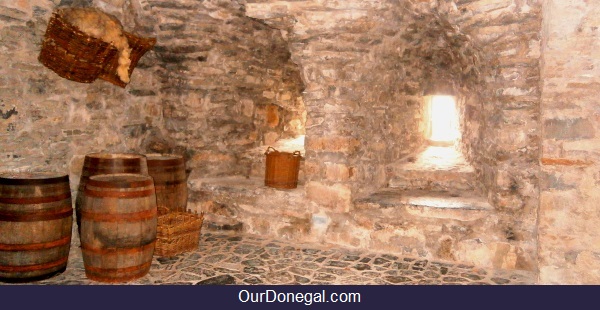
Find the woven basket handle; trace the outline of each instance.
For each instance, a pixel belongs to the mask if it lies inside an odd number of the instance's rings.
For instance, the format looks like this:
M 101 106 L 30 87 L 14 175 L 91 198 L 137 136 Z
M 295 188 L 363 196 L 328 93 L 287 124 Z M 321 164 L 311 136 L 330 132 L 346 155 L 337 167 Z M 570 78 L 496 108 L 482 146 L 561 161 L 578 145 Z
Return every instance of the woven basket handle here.
M 266 155 L 267 155 L 272 152 L 278 152 L 277 150 L 270 146 L 269 146 L 266 151 L 265 154 Z M 270 151 L 271 150 L 273 151 Z
M 294 153 L 293 151 L 293 156 L 301 156 L 301 152 L 299 151 L 295 151 Z
M 170 213 L 170 210 L 167 208 L 163 206 L 161 206 L 157 208 L 157 214 L 160 215 L 164 215 Z

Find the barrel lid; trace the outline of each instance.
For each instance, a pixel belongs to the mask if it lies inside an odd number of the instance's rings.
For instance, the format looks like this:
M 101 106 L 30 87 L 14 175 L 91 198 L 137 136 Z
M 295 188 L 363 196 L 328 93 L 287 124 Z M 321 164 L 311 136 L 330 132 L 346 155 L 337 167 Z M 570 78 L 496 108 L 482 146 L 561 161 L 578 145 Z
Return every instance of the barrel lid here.
M 146 158 L 144 155 L 135 153 L 90 153 L 85 156 L 84 166 L 109 165 L 140 166 L 140 163 L 146 163 Z
M 151 153 L 149 154 L 145 154 L 148 160 L 160 160 L 179 159 L 183 159 L 183 156 L 175 154 L 169 154 L 155 153 Z
M 91 186 L 107 188 L 132 188 L 148 186 L 153 185 L 153 178 L 147 175 L 131 173 L 118 173 L 116 174 L 103 174 L 91 176 L 90 177 L 87 185 Z
M 174 154 L 169 154 L 154 153 L 150 154 L 146 154 L 147 161 L 148 165 L 159 165 L 163 164 L 167 165 L 172 164 L 180 164 L 184 163 L 184 159 L 183 156 Z
M 0 172 L 0 184 L 13 185 L 23 185 L 46 184 L 51 184 L 55 183 L 68 182 L 69 178 L 68 174 L 63 173 L 59 172 L 43 171 L 37 171 L 33 172 Z
M 92 153 L 86 154 L 86 157 L 90 158 L 105 159 L 135 159 L 144 158 L 145 156 L 141 154 L 133 153 L 119 153 L 99 152 L 95 152 L 97 153 Z

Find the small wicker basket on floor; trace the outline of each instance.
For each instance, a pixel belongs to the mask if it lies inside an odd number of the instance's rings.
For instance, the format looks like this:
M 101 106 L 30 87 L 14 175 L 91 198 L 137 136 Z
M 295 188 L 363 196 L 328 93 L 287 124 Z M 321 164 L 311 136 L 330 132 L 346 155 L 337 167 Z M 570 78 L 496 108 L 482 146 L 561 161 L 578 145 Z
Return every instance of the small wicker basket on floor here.
M 201 229 L 204 217 L 204 213 L 197 214 L 189 212 L 168 212 L 170 213 L 159 212 L 157 220 L 157 237 L 154 255 L 164 257 L 173 256 L 185 252 L 192 251 L 198 248 Z

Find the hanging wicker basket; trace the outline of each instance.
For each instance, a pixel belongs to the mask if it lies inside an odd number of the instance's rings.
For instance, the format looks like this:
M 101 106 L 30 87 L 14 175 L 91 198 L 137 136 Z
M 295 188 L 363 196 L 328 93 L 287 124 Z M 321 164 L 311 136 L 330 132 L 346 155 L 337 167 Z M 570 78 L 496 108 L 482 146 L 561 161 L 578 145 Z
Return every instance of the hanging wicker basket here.
M 110 44 L 101 40 L 88 35 L 69 23 L 63 18 L 61 10 L 57 10 L 53 14 L 49 21 L 39 55 L 38 60 L 45 66 L 64 78 L 74 81 L 84 83 L 90 83 L 96 80 L 102 72 L 106 61 L 117 56 L 117 49 Z
M 66 20 L 63 10 L 59 9 L 54 12 L 49 21 L 42 44 L 38 60 L 45 66 L 64 78 L 81 83 L 91 83 L 99 78 L 121 87 L 125 87 L 127 83 L 121 81 L 116 72 L 119 55 L 117 48 L 111 44 L 87 34 Z M 156 42 L 156 38 L 142 38 L 130 33 L 124 32 L 131 50 L 130 59 L 129 76 L 140 59 L 144 54 L 153 48 Z
M 131 75 L 138 62 L 144 54 L 153 48 L 156 42 L 156 38 L 143 38 L 127 32 L 123 32 L 128 39 L 128 43 L 131 49 L 130 58 L 131 62 L 128 74 Z M 128 84 L 121 80 L 117 74 L 118 60 L 118 52 L 106 60 L 99 78 L 124 88 Z

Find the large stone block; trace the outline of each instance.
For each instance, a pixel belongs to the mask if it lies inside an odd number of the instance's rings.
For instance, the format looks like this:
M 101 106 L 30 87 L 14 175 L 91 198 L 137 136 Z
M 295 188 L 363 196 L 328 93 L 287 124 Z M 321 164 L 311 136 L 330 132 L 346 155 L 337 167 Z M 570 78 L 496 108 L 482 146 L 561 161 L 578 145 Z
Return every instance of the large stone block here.
M 350 169 L 347 165 L 331 163 L 325 163 L 326 169 L 326 174 L 325 172 L 326 179 L 330 181 L 345 182 L 349 180 L 350 176 Z
M 600 252 L 596 251 L 589 250 L 585 250 L 578 253 L 575 263 L 577 269 L 580 271 L 577 273 L 581 275 L 580 282 L 578 283 L 600 283 Z
M 574 182 L 568 178 L 563 177 L 560 173 L 553 173 L 543 172 L 540 176 L 540 188 L 542 191 L 549 190 L 571 190 L 576 188 L 577 186 L 576 182 Z
M 529 255 L 519 247 L 506 242 L 487 242 L 480 240 L 465 240 L 457 243 L 455 255 L 458 260 L 471 262 L 477 266 L 489 268 L 504 269 L 512 269 L 531 270 L 535 263 Z
M 267 126 L 271 128 L 274 128 L 278 126 L 280 121 L 279 110 L 278 106 L 276 105 L 268 105 L 266 111 L 266 116 Z
M 574 118 L 570 119 L 551 119 L 544 121 L 544 136 L 549 139 L 566 140 L 571 140 L 590 139 L 595 137 L 595 130 L 592 122 L 586 118 Z
M 348 153 L 353 152 L 357 148 L 360 143 L 358 139 L 352 137 L 336 136 L 331 136 L 321 137 L 315 136 L 313 137 L 307 136 L 306 141 L 306 149 L 316 151 L 335 152 L 339 152 Z
M 309 182 L 306 187 L 307 198 L 329 210 L 337 212 L 346 212 L 350 211 L 352 194 L 351 190 L 349 186 L 340 184 L 328 185 L 318 182 Z

